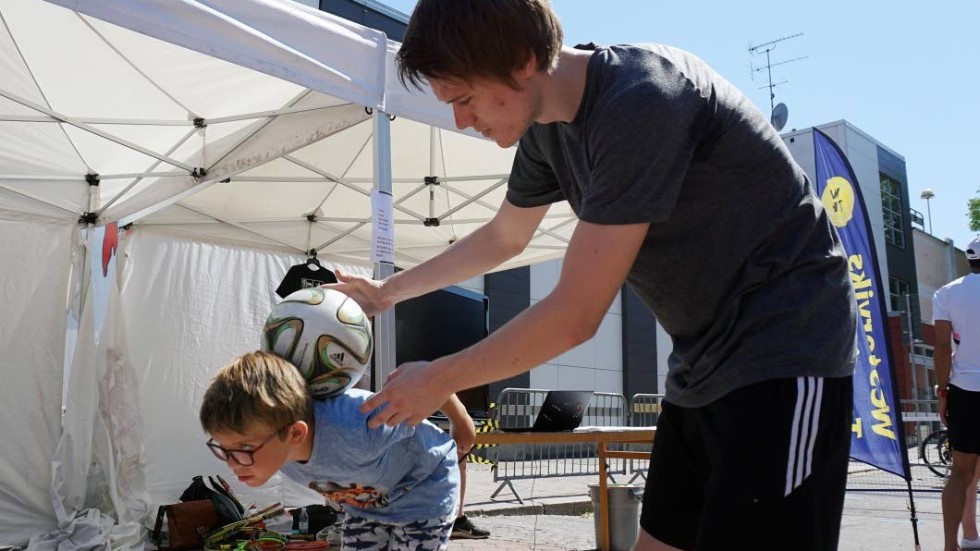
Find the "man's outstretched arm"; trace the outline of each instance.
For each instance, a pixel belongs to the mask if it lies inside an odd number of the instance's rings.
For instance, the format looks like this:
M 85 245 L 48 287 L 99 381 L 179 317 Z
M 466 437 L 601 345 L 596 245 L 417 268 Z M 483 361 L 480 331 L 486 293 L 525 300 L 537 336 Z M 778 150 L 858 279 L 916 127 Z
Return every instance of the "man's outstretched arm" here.
M 348 274 L 339 269 L 336 273 L 339 283 L 324 286 L 343 292 L 355 300 L 368 315 L 374 315 L 392 307 L 397 303 L 463 281 L 491 270 L 524 250 L 550 206 L 523 208 L 514 206 L 505 199 L 497 213 L 492 220 L 469 235 L 461 239 L 435 257 L 414 267 L 395 274 L 382 281 Z
M 646 236 L 648 224 L 616 225 L 598 225 L 580 221 L 569 244 L 559 282 L 550 294 L 480 342 L 455 354 L 429 362 L 415 362 L 402 365 L 389 378 L 385 386 L 362 406 L 362 410 L 369 411 L 385 405 L 370 421 L 373 427 L 383 423 L 393 426 L 404 421 L 414 426 L 439 408 L 453 392 L 506 378 L 526 371 L 585 341 L 593 336 L 610 304 L 622 285 Z

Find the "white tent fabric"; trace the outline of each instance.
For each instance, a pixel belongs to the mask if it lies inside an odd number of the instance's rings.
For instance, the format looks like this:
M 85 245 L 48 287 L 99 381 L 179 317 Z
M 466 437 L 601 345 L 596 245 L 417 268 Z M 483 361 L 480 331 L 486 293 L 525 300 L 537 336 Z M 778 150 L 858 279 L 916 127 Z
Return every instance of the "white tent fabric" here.
M 168 213 L 157 223 L 181 223 L 207 236 L 214 232 L 188 222 L 223 223 L 219 233 L 242 241 L 297 250 L 316 248 L 327 255 L 337 249 L 340 261 L 366 263 L 362 253 L 370 228 L 368 189 L 372 186 L 370 128 L 363 105 L 380 107 L 397 116 L 392 132 L 392 171 L 395 182 L 397 264 L 407 267 L 436 253 L 489 218 L 500 203 L 513 154 L 485 140 L 438 129 L 453 127 L 451 111 L 427 93 L 411 93 L 396 82 L 394 56 L 398 44 L 384 40 L 380 33 L 285 0 L 223 0 L 214 2 L 112 1 L 61 2 L 141 31 L 135 32 L 43 2 L 8 0 L 0 8 L 0 167 L 0 204 L 33 211 L 54 212 L 68 220 L 93 212 L 99 224 L 136 221 L 212 186 L 222 188 Z M 559 257 L 575 224 L 567 205 L 556 205 L 525 253 L 503 268 Z M 426 176 L 441 177 L 431 210 L 422 183 Z M 319 209 L 323 214 L 313 231 L 304 222 Z M 160 36 L 206 53 L 180 48 L 145 34 Z M 316 87 L 316 91 L 264 74 L 259 70 Z M 98 187 L 89 187 L 85 174 L 98 175 Z M 246 65 L 240 67 L 204 54 L 213 54 Z M 439 219 L 440 227 L 422 225 L 426 219 Z M 250 200 L 260 187 L 262 200 Z M 215 184 L 231 178 L 233 186 Z M 71 52 L 57 46 L 71 43 Z
M 295 251 L 318 250 L 322 258 L 363 265 L 370 259 L 372 210 L 369 195 L 373 185 L 371 141 L 373 137 L 370 120 L 297 151 L 215 185 L 137 222 L 141 225 L 167 225 L 188 236 L 219 238 Z M 452 243 L 490 220 L 503 200 L 514 149 L 502 149 L 489 142 L 399 118 L 391 124 L 394 217 L 396 265 L 410 267 L 441 252 Z M 499 269 L 525 265 L 561 256 L 576 221 L 567 204 L 554 205 L 526 251 Z M 309 222 L 306 215 L 316 213 L 316 222 Z
M 0 8 L 0 133 L 0 199 L 34 203 L 36 208 L 58 209 L 65 218 L 77 219 L 81 213 L 95 212 L 102 221 L 132 218 L 161 207 L 193 189 L 224 179 L 368 118 L 361 106 L 203 55 L 45 3 L 28 0 L 8 0 Z M 98 174 L 99 187 L 90 190 L 85 175 Z
M 160 421 L 175 411 L 192 411 L 185 390 L 205 384 L 202 366 L 216 367 L 253 342 L 233 321 L 252 320 L 270 297 L 258 275 L 284 268 L 282 257 L 316 248 L 322 261 L 363 269 L 369 267 L 373 132 L 365 106 L 395 114 L 391 144 L 397 264 L 406 267 L 433 256 L 489 219 L 500 204 L 513 153 L 484 140 L 439 129 L 452 127 L 451 113 L 428 94 L 410 94 L 395 83 L 393 56 L 397 46 L 376 32 L 284 0 L 152 1 L 56 0 L 130 27 L 126 28 L 37 0 L 5 0 L 0 6 L 0 226 L 0 251 L 38 260 L 3 266 L 0 304 L 21 307 L 7 322 L 44 327 L 44 341 L 14 342 L 7 369 L 30 390 L 8 397 L 23 410 L 0 423 L 30 419 L 9 432 L 24 442 L 0 455 L 0 543 L 24 544 L 28 535 L 52 528 L 93 501 L 90 476 L 102 469 L 108 497 L 121 521 L 141 514 L 140 485 L 145 483 L 149 501 L 172 499 L 174 488 L 187 484 L 199 465 L 180 454 L 207 453 Z M 94 378 L 87 386 L 69 383 L 68 402 L 82 416 L 67 418 L 62 455 L 57 455 L 71 239 L 80 216 L 93 223 L 136 222 L 135 235 L 165 236 L 174 243 L 199 243 L 195 246 L 159 245 L 198 280 L 160 279 L 172 257 L 147 253 L 134 238 L 117 305 L 104 312 L 111 331 L 100 342 L 80 332 L 76 368 Z M 526 252 L 508 267 L 559 257 L 576 222 L 566 205 L 555 205 Z M 130 367 L 139 389 L 145 457 L 125 445 L 128 435 L 105 400 L 126 386 Z M 202 258 L 255 275 L 235 280 L 241 294 L 196 298 L 187 281 L 206 282 L 215 274 L 197 271 Z M 147 460 L 146 481 L 125 476 L 141 456 Z M 194 341 L 190 328 L 214 330 L 208 339 Z M 55 461 L 58 478 L 37 467 Z M 40 281 L 56 292 L 35 297 Z M 193 359 L 182 347 L 205 349 Z M 168 334 L 169 349 L 155 339 Z M 160 389 L 171 401 L 148 394 Z M 94 328 L 102 310 L 92 310 Z M 113 349 L 123 361 L 110 363 Z M 172 438 L 187 445 L 167 447 Z
M 0 284 L 0 301 L 3 311 L 0 321 L 0 371 L 3 375 L 3 383 L 0 387 L 0 400 L 4 405 L 4 414 L 0 416 L 0 432 L 3 436 L 3 449 L 0 453 L 0 544 L 24 544 L 33 534 L 50 529 L 55 523 L 50 501 L 51 473 L 45 467 L 53 457 L 61 429 L 61 393 L 66 317 L 66 295 L 72 255 L 72 234 L 77 231 L 74 223 L 0 210 Z
M 158 504 L 174 501 L 195 475 L 222 474 L 245 502 L 299 504 L 321 502 L 323 498 L 278 476 L 258 491 L 236 483 L 226 465 L 215 459 L 203 443 L 207 438 L 197 418 L 203 393 L 215 372 L 237 355 L 259 348 L 261 326 L 278 299 L 273 292 L 290 266 L 304 259 L 272 251 L 187 240 L 159 228 L 138 227 L 122 241 L 121 322 L 126 328 L 128 348 L 136 373 L 145 465 L 146 486 L 151 502 Z M 349 265 L 338 266 L 354 273 L 369 274 L 366 269 Z M 323 266 L 334 270 L 338 265 L 323 261 Z M 122 394 L 109 399 L 126 399 Z

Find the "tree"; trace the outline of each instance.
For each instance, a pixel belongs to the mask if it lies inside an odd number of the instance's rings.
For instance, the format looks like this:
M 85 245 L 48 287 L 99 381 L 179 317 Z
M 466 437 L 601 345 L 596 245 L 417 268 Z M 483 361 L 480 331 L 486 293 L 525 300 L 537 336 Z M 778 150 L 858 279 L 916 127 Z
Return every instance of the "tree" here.
M 978 189 L 978 196 L 969 200 L 968 205 L 968 212 L 970 220 L 970 230 L 976 232 L 980 232 L 980 189 Z

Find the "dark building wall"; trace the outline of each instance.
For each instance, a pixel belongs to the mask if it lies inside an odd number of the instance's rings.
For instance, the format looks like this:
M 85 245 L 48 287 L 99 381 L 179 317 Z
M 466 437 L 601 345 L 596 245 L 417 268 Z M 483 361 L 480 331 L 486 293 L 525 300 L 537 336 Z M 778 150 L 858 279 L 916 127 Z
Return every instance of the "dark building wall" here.
M 921 339 L 921 315 L 918 304 L 918 292 L 915 255 L 910 212 L 909 185 L 904 160 L 879 146 L 877 150 L 879 171 L 899 184 L 901 191 L 903 222 L 903 231 L 905 235 L 905 247 L 898 247 L 885 242 L 889 276 L 903 280 L 910 285 L 913 296 L 911 301 L 912 309 L 912 326 L 915 332 L 915 338 Z M 888 286 L 888 281 L 882 281 L 883 285 Z M 907 332 L 908 320 L 904 320 Z M 907 333 L 904 341 L 909 342 Z
M 484 293 L 489 299 L 489 318 L 490 332 L 492 333 L 526 309 L 530 303 L 530 267 L 522 267 L 509 270 L 488 274 L 484 277 Z M 530 388 L 530 372 L 526 372 L 516 376 L 490 384 L 489 392 L 490 400 L 494 403 L 500 391 L 506 387 L 525 388 Z
M 382 31 L 391 40 L 402 41 L 406 27 L 405 23 L 396 19 L 373 8 L 366 2 L 354 0 L 320 0 L 320 10 L 339 16 L 364 26 Z
M 657 374 L 657 355 L 656 318 L 629 285 L 624 285 L 621 292 L 622 332 L 623 395 L 628 398 L 638 393 L 659 393 Z

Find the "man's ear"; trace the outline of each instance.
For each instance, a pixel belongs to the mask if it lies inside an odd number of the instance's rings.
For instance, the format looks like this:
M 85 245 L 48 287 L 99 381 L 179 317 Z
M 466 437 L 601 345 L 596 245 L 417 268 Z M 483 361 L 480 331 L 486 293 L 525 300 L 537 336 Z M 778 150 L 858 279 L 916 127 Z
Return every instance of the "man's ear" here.
M 535 53 L 529 53 L 527 59 L 521 67 L 516 72 L 516 76 L 523 79 L 527 79 L 534 75 L 537 71 L 537 59 Z

